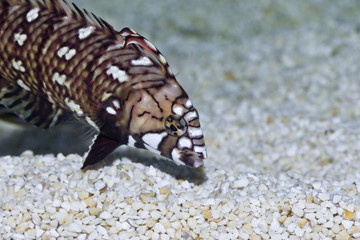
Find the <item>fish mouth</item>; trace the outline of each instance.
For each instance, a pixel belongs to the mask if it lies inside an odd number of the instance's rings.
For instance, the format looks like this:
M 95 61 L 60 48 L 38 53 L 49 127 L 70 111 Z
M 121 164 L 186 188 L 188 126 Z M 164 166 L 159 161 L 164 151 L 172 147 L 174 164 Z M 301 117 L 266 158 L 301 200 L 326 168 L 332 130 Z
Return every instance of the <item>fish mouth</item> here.
M 180 160 L 187 165 L 195 168 L 199 168 L 204 166 L 204 162 L 202 161 L 206 158 L 206 154 L 205 152 L 201 153 L 194 152 L 190 150 L 185 149 L 180 152 Z

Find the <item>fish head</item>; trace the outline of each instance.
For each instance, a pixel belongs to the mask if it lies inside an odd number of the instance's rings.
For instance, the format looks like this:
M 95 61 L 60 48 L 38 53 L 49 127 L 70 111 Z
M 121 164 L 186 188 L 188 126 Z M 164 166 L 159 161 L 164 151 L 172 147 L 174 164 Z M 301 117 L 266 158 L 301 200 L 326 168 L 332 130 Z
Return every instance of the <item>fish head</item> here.
M 169 78 L 162 84 L 146 89 L 140 89 L 130 94 L 128 100 L 126 108 L 128 113 L 129 118 L 126 122 L 129 136 L 127 145 L 135 147 L 143 148 L 160 155 L 173 160 L 178 163 L 185 164 L 192 167 L 203 167 L 203 161 L 207 156 L 203 133 L 200 124 L 198 112 L 194 107 L 187 94 L 174 78 Z
M 143 148 L 157 154 L 173 160 L 178 163 L 185 164 L 192 167 L 203 167 L 203 161 L 207 156 L 203 133 L 200 126 L 198 111 L 194 107 L 187 94 L 177 81 L 167 62 L 160 52 L 147 40 L 130 29 L 126 28 L 119 33 L 125 38 L 124 49 L 137 51 L 134 55 L 134 59 L 129 60 L 129 65 L 126 66 L 128 79 L 116 97 L 119 103 L 115 102 L 115 106 L 107 109 L 116 116 L 116 123 L 112 124 L 108 132 L 116 133 L 117 132 L 123 134 L 113 134 L 112 138 L 122 138 L 118 140 L 132 147 Z M 114 105 L 113 99 L 109 102 Z M 119 113 L 114 113 L 119 110 Z

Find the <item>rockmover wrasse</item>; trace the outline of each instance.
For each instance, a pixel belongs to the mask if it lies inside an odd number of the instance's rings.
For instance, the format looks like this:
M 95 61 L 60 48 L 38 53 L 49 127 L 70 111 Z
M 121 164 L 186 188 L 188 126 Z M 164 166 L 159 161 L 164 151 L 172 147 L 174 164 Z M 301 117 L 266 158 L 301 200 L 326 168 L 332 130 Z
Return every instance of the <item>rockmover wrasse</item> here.
M 179 84 L 162 54 L 146 39 L 129 28 L 124 28 L 120 31 L 115 30 L 109 23 L 89 12 L 79 9 L 75 4 L 71 5 L 64 0 L 0 0 L 0 102 L 26 121 L 38 127 L 47 128 L 56 126 L 70 117 L 74 117 L 95 129 L 98 133 L 85 157 L 83 168 L 99 162 L 119 146 L 124 145 L 145 149 L 180 163 L 195 167 L 203 167 L 203 159 L 207 158 L 203 134 L 200 126 L 198 113 L 184 90 Z

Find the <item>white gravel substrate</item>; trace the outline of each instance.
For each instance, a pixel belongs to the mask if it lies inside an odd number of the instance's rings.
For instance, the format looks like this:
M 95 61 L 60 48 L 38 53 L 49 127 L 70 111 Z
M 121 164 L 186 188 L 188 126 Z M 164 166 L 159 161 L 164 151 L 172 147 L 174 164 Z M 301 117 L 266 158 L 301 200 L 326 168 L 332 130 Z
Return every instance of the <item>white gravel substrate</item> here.
M 80 169 L 88 141 L 72 138 L 79 130 L 40 131 L 36 129 L 23 130 L 4 124 L 0 131 L 0 155 L 12 155 L 0 157 L 0 239 L 7 239 L 360 239 L 360 23 L 358 17 L 360 6 L 358 1 L 340 1 L 330 4 L 326 1 L 221 1 L 109 1 L 105 4 L 95 1 L 78 1 L 79 5 L 88 8 L 118 27 L 129 26 L 148 37 L 165 55 L 177 76 L 199 110 L 208 148 L 208 156 L 203 171 L 175 165 L 171 162 L 156 158 L 147 152 L 124 148 L 99 165 L 82 173 Z M 110 2 L 116 2 L 119 8 L 115 8 Z

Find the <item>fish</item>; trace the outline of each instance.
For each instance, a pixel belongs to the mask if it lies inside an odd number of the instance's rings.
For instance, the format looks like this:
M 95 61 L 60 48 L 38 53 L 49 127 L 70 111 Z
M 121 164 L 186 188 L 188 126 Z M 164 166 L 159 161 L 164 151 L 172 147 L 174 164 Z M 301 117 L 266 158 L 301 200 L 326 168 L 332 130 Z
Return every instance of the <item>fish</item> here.
M 64 0 L 0 0 L 0 103 L 25 121 L 37 127 L 46 129 L 54 127 L 73 118 L 93 128 L 97 133 L 84 158 L 82 169 L 101 161 L 121 145 L 145 149 L 180 164 L 196 168 L 203 167 L 207 154 L 203 132 L 200 125 L 199 115 L 188 95 L 178 82 L 163 55 L 150 41 L 127 26 L 119 31 L 100 17 Z

